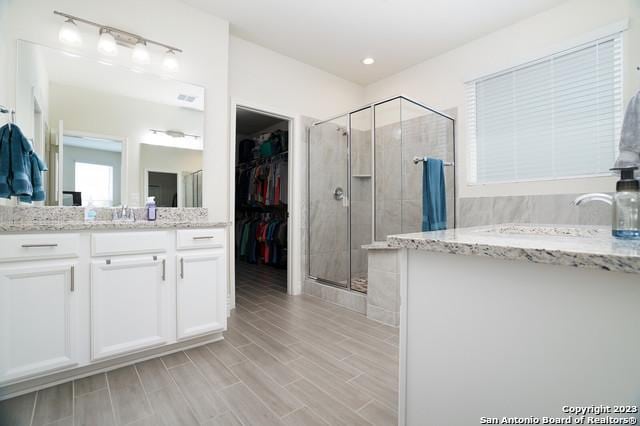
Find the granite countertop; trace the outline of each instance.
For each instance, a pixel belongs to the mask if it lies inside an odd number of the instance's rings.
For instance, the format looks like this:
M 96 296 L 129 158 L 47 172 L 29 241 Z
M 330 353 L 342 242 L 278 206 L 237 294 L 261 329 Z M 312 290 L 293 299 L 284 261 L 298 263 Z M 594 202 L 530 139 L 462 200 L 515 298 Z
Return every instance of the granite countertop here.
M 231 225 L 227 222 L 214 222 L 208 220 L 208 210 L 204 208 L 157 208 L 157 221 L 145 221 L 145 208 L 135 208 L 131 209 L 138 220 L 133 221 L 125 220 L 112 220 L 114 210 L 119 211 L 119 208 L 97 208 L 97 220 L 89 222 L 84 221 L 84 207 L 32 207 L 18 206 L 12 207 L 0 206 L 0 232 L 53 232 L 57 231 L 110 230 L 165 229 L 188 229 L 226 227 Z
M 50 221 L 18 222 L 0 222 L 0 232 L 43 232 L 92 230 L 97 231 L 106 230 L 171 229 L 196 229 L 207 228 L 226 227 L 230 225 L 228 222 L 213 222 L 165 221 L 119 221 L 99 220 L 94 222 L 76 221 Z
M 363 245 L 361 247 L 362 249 L 369 250 L 393 250 L 399 248 L 397 247 L 393 247 L 386 241 L 377 241 L 369 244 Z
M 462 255 L 471 255 L 569 266 L 632 273 L 640 273 L 640 240 L 631 241 L 612 238 L 610 228 L 573 225 L 549 225 L 503 224 L 498 225 L 389 236 L 388 243 L 393 247 L 423 250 Z

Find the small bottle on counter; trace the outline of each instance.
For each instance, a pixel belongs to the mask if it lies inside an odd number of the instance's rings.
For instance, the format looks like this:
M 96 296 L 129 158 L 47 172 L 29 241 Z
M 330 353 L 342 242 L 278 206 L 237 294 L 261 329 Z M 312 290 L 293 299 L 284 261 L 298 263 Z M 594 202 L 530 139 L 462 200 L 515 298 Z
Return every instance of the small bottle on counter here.
M 84 209 L 84 220 L 87 221 L 95 221 L 97 216 L 97 212 L 92 200 L 93 199 L 89 199 L 87 206 Z
M 156 197 L 152 196 L 147 198 L 147 201 L 145 206 L 146 210 L 146 216 L 148 221 L 155 221 L 157 217 L 157 212 L 155 198 Z
M 621 177 L 616 186 L 616 192 L 613 197 L 613 214 L 612 233 L 614 237 L 625 239 L 640 239 L 640 182 L 635 178 L 634 173 L 637 167 L 622 167 L 611 169 L 620 171 Z

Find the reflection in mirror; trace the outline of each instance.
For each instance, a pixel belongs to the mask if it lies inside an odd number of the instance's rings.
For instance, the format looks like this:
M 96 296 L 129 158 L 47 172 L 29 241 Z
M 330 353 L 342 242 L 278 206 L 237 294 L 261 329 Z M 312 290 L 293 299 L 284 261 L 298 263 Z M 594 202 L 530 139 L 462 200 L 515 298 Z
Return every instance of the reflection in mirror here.
M 18 70 L 16 86 L 16 121 L 37 151 L 47 162 L 49 169 L 44 176 L 48 205 L 93 205 L 99 207 L 126 205 L 143 206 L 148 196 L 155 196 L 158 207 L 202 207 L 202 157 L 204 122 L 204 89 L 198 86 L 169 79 L 109 63 L 100 58 L 90 58 L 20 40 L 18 44 Z
M 98 207 L 108 207 L 121 205 L 121 183 L 122 141 L 70 135 L 66 134 L 63 139 L 64 151 L 63 180 L 63 193 L 74 193 L 75 199 L 63 198 L 63 205 L 80 205 L 85 206 L 91 203 Z M 73 204 L 68 204 L 70 200 Z
M 159 207 L 177 207 L 178 193 L 178 175 L 174 173 L 153 172 L 149 171 L 148 174 L 148 196 L 155 198 L 156 205 Z

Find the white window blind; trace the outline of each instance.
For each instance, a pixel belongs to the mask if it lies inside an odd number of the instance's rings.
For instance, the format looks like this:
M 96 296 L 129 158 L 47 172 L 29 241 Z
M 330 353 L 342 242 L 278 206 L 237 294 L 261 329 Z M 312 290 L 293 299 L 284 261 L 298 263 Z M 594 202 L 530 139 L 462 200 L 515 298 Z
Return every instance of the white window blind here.
M 622 34 L 618 33 L 481 79 L 467 83 L 467 104 L 470 145 L 470 183 L 493 183 L 552 179 L 609 174 L 615 160 L 623 112 L 622 49 Z

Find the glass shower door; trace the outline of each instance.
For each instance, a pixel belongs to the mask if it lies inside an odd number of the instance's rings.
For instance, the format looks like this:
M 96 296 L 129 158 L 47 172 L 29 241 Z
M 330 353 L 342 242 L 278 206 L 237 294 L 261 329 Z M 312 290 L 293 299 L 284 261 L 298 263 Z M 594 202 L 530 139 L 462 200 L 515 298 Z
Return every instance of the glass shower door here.
M 351 174 L 350 199 L 351 275 L 351 290 L 367 294 L 368 288 L 368 250 L 362 248 L 363 245 L 369 245 L 372 241 L 372 222 L 373 218 L 372 193 L 372 108 L 368 107 L 350 114 L 350 132 L 351 136 L 350 145 Z
M 309 276 L 347 288 L 350 276 L 350 271 L 349 188 L 349 148 L 348 115 L 310 127 L 309 143 L 309 178 L 309 202 L 308 206 L 309 234 L 308 248 L 309 252 Z

